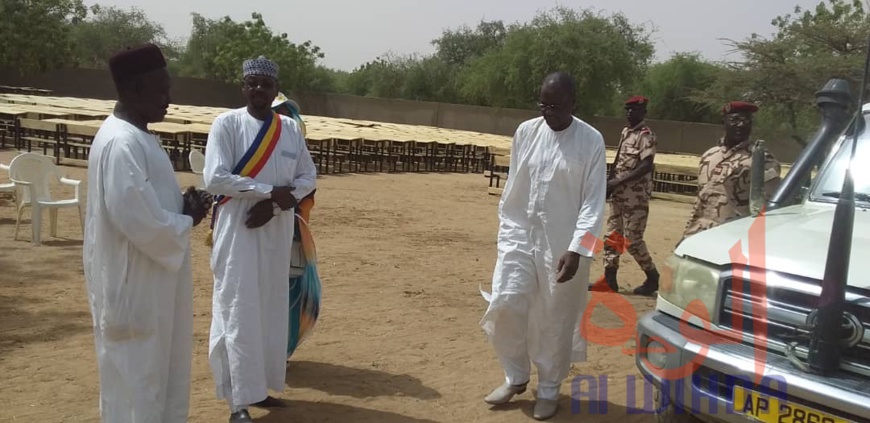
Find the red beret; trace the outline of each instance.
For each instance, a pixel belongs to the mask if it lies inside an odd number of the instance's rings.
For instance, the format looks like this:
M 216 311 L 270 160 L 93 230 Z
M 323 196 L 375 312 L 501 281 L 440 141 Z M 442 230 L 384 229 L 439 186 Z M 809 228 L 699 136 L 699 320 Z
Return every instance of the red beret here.
M 114 80 L 117 81 L 166 67 L 166 61 L 159 47 L 150 43 L 116 52 L 109 60 L 109 68 Z
M 649 99 L 645 97 L 641 96 L 634 96 L 630 98 L 625 102 L 625 105 L 635 105 L 633 104 L 643 105 L 647 104 L 649 101 Z
M 760 108 L 756 105 L 748 102 L 740 101 L 733 101 L 728 103 L 723 106 L 722 113 L 727 114 L 738 112 L 756 113 Z

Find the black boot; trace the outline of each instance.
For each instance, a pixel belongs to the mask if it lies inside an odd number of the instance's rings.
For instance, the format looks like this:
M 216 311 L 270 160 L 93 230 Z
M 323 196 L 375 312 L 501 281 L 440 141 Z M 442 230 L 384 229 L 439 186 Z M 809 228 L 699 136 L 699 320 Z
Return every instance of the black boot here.
M 619 292 L 619 289 L 617 281 L 617 274 L 618 268 L 605 268 L 605 279 L 607 284 L 611 289 L 615 293 Z
M 605 267 L 605 271 L 604 276 L 600 278 L 593 284 L 588 287 L 588 291 L 607 292 L 608 290 L 614 292 L 614 293 L 618 292 L 617 274 L 618 268 L 613 268 Z
M 646 296 L 652 296 L 658 291 L 659 285 L 659 274 L 656 268 L 652 270 L 646 272 L 647 278 L 642 285 L 636 288 L 633 292 L 635 295 Z

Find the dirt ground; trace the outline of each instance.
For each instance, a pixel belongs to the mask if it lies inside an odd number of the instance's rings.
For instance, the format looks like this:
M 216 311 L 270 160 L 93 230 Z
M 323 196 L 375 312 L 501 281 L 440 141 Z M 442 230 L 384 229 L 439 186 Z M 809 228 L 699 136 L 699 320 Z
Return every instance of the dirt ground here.
M 312 222 L 323 285 L 322 311 L 315 332 L 297 351 L 288 367 L 286 391 L 276 395 L 290 402 L 288 408 L 271 412 L 252 409 L 255 419 L 264 422 L 532 422 L 533 389 L 515 399 L 513 405 L 491 409 L 481 399 L 503 381 L 500 367 L 478 324 L 487 304 L 478 291 L 481 284 L 488 290 L 495 259 L 496 207 L 498 198 L 486 194 L 487 181 L 480 175 L 430 174 L 377 174 L 321 177 Z M 0 202 L 0 391 L 0 422 L 97 422 L 99 391 L 91 324 L 82 269 L 82 235 L 75 209 L 60 210 L 58 239 L 48 236 L 48 213 L 44 214 L 43 246 L 31 246 L 29 216 L 26 212 L 17 241 L 13 241 L 16 212 L 9 202 Z M 627 412 L 627 407 L 642 407 L 646 399 L 630 348 L 634 342 L 615 341 L 609 345 L 590 344 L 589 362 L 573 366 L 571 375 L 607 376 L 606 408 L 590 413 L 590 403 L 580 396 L 572 408 L 570 379 L 563 384 L 560 413 L 550 421 L 651 422 L 652 415 Z M 212 282 L 205 239 L 207 225 L 198 226 L 192 239 L 194 283 L 195 332 L 190 422 L 225 422 L 229 414 L 226 404 L 217 400 L 207 358 Z M 690 208 L 687 204 L 653 201 L 646 239 L 656 263 L 661 264 L 679 237 Z M 620 278 L 624 291 L 642 282 L 643 275 L 629 256 L 623 256 Z M 611 295 L 624 300 L 618 311 L 623 315 L 640 314 L 653 308 L 653 299 Z M 592 321 L 600 327 L 619 328 L 622 324 L 613 312 L 596 306 Z M 63 167 L 69 177 L 82 180 L 82 199 L 86 194 L 86 170 L 79 167 Z M 190 173 L 178 173 L 181 185 L 197 184 L 198 177 Z M 593 280 L 603 271 L 599 255 L 592 270 Z M 0 150 L 0 162 L 8 164 L 14 153 Z M 626 392 L 634 379 L 637 395 Z

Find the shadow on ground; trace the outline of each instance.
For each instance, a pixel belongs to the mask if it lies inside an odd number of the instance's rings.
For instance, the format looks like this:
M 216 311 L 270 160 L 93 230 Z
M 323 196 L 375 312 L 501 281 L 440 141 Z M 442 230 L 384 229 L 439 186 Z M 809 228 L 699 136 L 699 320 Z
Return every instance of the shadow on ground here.
M 325 422 L 348 422 L 371 423 L 434 423 L 438 421 L 411 417 L 389 412 L 356 407 L 341 404 L 303 401 L 288 401 L 288 408 L 272 410 L 268 415 L 253 420 L 259 423 L 282 423 L 287 422 L 302 423 Z
M 555 423 L 566 422 L 597 422 L 642 423 L 651 423 L 656 421 L 652 410 L 634 409 L 630 410 L 624 406 L 608 402 L 573 401 L 568 395 L 561 395 L 559 401 L 559 408 L 556 415 L 546 421 Z M 521 410 L 533 422 L 534 406 L 534 400 L 526 399 L 516 399 L 507 404 L 499 406 L 494 406 L 490 409 L 495 413 L 502 411 Z
M 52 271 L 37 270 L 7 257 L 0 257 L 0 310 L 0 348 L 0 356 L 12 350 L 36 343 L 51 342 L 91 330 L 91 318 L 89 312 L 62 310 L 58 309 L 47 299 L 24 294 L 24 292 L 33 292 L 33 287 L 56 282 L 57 274 Z
M 294 388 L 306 388 L 318 390 L 332 395 L 359 398 L 386 396 L 403 396 L 426 400 L 440 398 L 439 392 L 422 384 L 421 380 L 408 375 L 396 375 L 376 370 L 346 367 L 334 364 L 291 360 L 287 372 L 287 386 Z
M 0 295 L 0 333 L 4 334 L 0 340 L 0 356 L 12 350 L 36 343 L 51 342 L 85 332 L 92 329 L 86 323 L 90 321 L 90 314 L 86 312 L 50 310 L 50 305 L 44 304 L 44 301 L 31 298 L 16 298 Z M 37 311 L 29 311 L 34 308 L 40 309 Z

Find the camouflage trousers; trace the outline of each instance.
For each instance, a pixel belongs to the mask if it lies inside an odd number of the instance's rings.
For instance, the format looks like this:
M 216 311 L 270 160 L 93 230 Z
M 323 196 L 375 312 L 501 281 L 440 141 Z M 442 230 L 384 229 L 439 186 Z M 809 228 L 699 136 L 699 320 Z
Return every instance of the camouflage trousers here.
M 711 219 L 698 218 L 694 217 L 687 223 L 686 228 L 684 232 L 682 237 L 679 242 L 681 242 L 690 236 L 698 233 L 712 228 L 718 226 L 717 222 Z
M 642 270 L 649 271 L 656 269 L 643 237 L 646 228 L 649 211 L 648 202 L 625 202 L 614 199 L 610 204 L 610 211 L 607 221 L 607 232 L 604 249 L 604 263 L 606 268 L 618 268 L 621 253 L 627 251 L 631 254 Z

